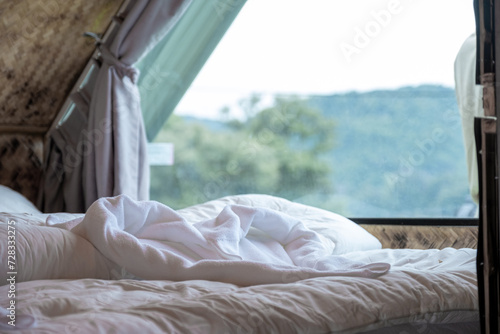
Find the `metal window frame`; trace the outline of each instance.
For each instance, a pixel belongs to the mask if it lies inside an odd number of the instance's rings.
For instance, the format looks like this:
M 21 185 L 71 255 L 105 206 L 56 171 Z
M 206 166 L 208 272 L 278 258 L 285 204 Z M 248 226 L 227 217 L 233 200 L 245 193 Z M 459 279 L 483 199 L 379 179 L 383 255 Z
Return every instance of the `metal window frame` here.
M 476 264 L 481 334 L 499 333 L 500 328 L 500 221 L 499 210 L 500 206 L 499 185 L 500 134 L 500 123 L 496 120 L 500 112 L 500 104 L 497 103 L 496 98 L 500 92 L 500 86 L 496 81 L 500 74 L 500 67 L 495 66 L 500 59 L 500 25 L 495 24 L 496 18 L 500 18 L 500 6 L 495 6 L 495 0 L 474 0 L 474 7 L 476 18 L 477 54 L 476 61 L 476 83 L 483 85 L 483 104 L 485 117 L 475 119 L 475 132 L 478 160 L 480 204 L 478 236 L 478 248 Z
M 360 225 L 387 225 L 410 226 L 429 226 L 438 227 L 442 226 L 451 227 L 455 226 L 460 227 L 467 227 L 465 226 L 477 227 L 479 224 L 479 218 L 410 218 L 405 217 L 397 218 L 367 218 L 351 217 L 349 219 Z

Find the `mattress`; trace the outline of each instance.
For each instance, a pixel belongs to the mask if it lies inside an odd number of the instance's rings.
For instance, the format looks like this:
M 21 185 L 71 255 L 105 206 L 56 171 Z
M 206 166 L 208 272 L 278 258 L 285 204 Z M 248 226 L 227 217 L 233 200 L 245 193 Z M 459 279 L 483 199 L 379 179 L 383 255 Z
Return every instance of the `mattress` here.
M 285 212 L 304 222 L 305 226 L 328 240 L 334 247 L 332 253 L 343 260 L 364 263 L 387 263 L 391 267 L 387 273 L 373 277 L 359 276 L 341 276 L 311 277 L 297 272 L 295 277 L 287 277 L 281 282 L 243 286 L 222 281 L 195 279 L 177 281 L 162 279 L 143 279 L 124 270 L 110 273 L 108 260 L 87 240 L 67 230 L 47 226 L 47 221 L 56 218 L 61 221 L 80 219 L 83 215 L 58 214 L 49 216 L 36 211 L 24 212 L 23 206 L 0 208 L 0 238 L 8 240 L 9 222 L 16 222 L 16 275 L 8 274 L 7 243 L 1 242 L 2 285 L 0 289 L 0 305 L 3 313 L 0 325 L 2 332 L 15 329 L 9 322 L 14 314 L 16 332 L 23 333 L 380 333 L 479 333 L 479 317 L 475 267 L 476 251 L 472 249 L 456 249 L 448 248 L 441 250 L 381 249 L 378 241 L 367 232 L 346 218 L 315 208 L 264 195 L 243 195 L 228 197 L 180 210 L 180 214 L 191 222 L 211 218 L 228 205 L 234 204 Z
M 381 333 L 387 333 L 388 327 L 405 328 L 408 333 L 429 333 L 428 329 L 438 326 L 441 331 L 446 326 L 463 330 L 466 324 L 468 331 L 457 331 L 449 333 L 479 333 L 478 322 L 478 311 L 474 265 L 475 251 L 466 249 L 420 250 L 389 250 L 385 249 L 360 252 L 347 255 L 359 259 L 387 259 L 394 267 L 389 273 L 376 279 L 336 277 L 307 279 L 287 284 L 274 284 L 243 287 L 225 283 L 197 280 L 180 282 L 162 281 L 79 279 L 43 280 L 23 282 L 16 285 L 16 303 L 18 315 L 30 315 L 37 320 L 33 329 L 18 330 L 23 333 L 250 333 L 355 333 L 384 329 Z M 0 295 L 5 298 L 8 288 L 4 285 L 0 290 Z

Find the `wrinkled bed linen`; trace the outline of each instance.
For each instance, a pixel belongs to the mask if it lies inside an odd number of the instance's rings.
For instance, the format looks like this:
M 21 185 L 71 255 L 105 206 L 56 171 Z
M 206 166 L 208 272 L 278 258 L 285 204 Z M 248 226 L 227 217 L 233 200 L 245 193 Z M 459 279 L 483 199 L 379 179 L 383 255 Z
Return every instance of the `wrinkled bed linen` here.
M 377 278 L 353 277 L 336 277 L 311 278 L 287 284 L 273 284 L 242 287 L 226 283 L 196 280 L 181 282 L 162 281 L 114 280 L 83 279 L 79 280 L 40 280 L 18 284 L 18 314 L 31 314 L 37 321 L 35 328 L 19 331 L 25 333 L 245 333 L 356 333 L 393 325 L 408 324 L 414 333 L 424 333 L 429 323 L 458 324 L 478 321 L 478 310 L 475 271 L 475 250 L 470 249 L 418 250 L 391 250 L 386 249 L 350 253 L 343 256 L 347 259 L 366 262 L 383 259 L 392 265 L 390 272 Z M 0 296 L 5 296 L 5 287 L 0 287 Z
M 0 237 L 7 241 L 7 225 L 10 220 L 14 221 L 17 235 L 16 240 L 20 261 L 17 262 L 18 269 L 17 282 L 41 279 L 76 278 L 91 278 L 110 279 L 129 278 L 134 276 L 109 260 L 86 239 L 65 229 L 60 228 L 48 227 L 46 221 L 59 222 L 66 222 L 82 218 L 84 214 L 72 214 L 66 213 L 46 214 L 38 213 L 0 213 Z M 176 212 L 192 224 L 215 218 L 226 207 L 232 205 L 240 205 L 252 207 L 269 209 L 287 214 L 302 222 L 307 228 L 322 236 L 329 248 L 333 247 L 332 255 L 338 255 L 353 251 L 380 249 L 382 245 L 376 238 L 358 225 L 346 218 L 331 212 L 293 202 L 280 198 L 267 195 L 251 195 L 230 196 L 200 204 Z M 0 262 L 0 278 L 3 283 L 6 278 L 6 257 L 1 257 Z M 21 202 L 15 208 L 29 207 L 29 203 Z M 0 243 L 0 249 L 2 253 L 6 252 L 6 243 Z M 253 233 L 255 229 L 251 228 L 249 232 Z M 0 210 L 4 209 L 0 202 Z
M 68 222 L 61 222 L 50 217 L 47 221 L 48 225 L 68 230 L 88 241 L 108 260 L 117 265 L 112 270 L 123 270 L 141 279 L 160 279 L 177 281 L 198 279 L 219 281 L 240 285 L 248 285 L 291 282 L 308 277 L 321 277 L 334 275 L 376 277 L 388 271 L 390 267 L 386 262 L 366 263 L 350 260 L 332 253 L 336 245 L 329 239 L 307 228 L 300 220 L 275 210 L 238 205 L 228 205 L 215 217 L 197 222 L 189 222 L 182 215 L 161 203 L 150 201 L 138 202 L 124 195 L 99 199 L 86 212 L 85 216 Z
M 382 250 L 378 240 L 352 221 L 330 212 L 266 195 L 231 196 L 177 211 L 185 219 L 193 224 L 214 218 L 226 207 L 231 205 L 265 208 L 285 213 L 302 222 L 307 229 L 320 234 L 334 255 L 339 255 L 347 263 L 385 263 L 391 266 L 390 272 L 376 277 L 338 276 L 312 278 L 301 274 L 286 276 L 285 284 L 263 284 L 244 287 L 229 283 L 201 280 L 190 280 L 178 282 L 159 280 L 112 279 L 127 277 L 130 273 L 105 257 L 86 239 L 66 229 L 45 226 L 48 216 L 36 211 L 25 213 L 21 210 L 0 214 L 0 236 L 6 240 L 6 227 L 9 220 L 16 221 L 19 266 L 16 281 L 16 314 L 19 325 L 32 326 L 28 329 L 18 328 L 21 333 L 190 333 L 357 333 L 374 330 L 385 334 L 385 328 L 403 329 L 408 332 L 427 332 L 433 324 L 444 325 L 439 328 L 463 328 L 479 322 L 475 265 L 476 251 L 471 249 L 417 250 Z M 69 221 L 78 222 L 84 216 L 61 213 L 50 216 L 49 223 L 63 224 Z M 8 286 L 4 285 L 0 287 L 0 305 L 6 305 Z M 0 275 L 3 282 L 6 277 L 4 258 L 2 258 Z M 5 244 L 0 242 L 0 253 L 5 255 Z M 16 209 L 26 205 L 15 202 Z

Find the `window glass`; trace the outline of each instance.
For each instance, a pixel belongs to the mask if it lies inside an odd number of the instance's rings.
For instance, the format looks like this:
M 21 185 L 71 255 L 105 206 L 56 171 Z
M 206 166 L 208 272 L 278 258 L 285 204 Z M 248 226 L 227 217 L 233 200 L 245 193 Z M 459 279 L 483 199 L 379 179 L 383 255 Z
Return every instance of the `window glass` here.
M 453 63 L 461 44 L 475 30 L 472 2 L 463 0 L 380 1 L 368 0 L 344 1 L 318 0 L 252 0 L 247 2 L 154 141 L 173 143 L 175 152 L 173 166 L 152 166 L 151 197 L 177 209 L 228 195 L 252 193 L 264 193 L 331 210 L 350 217 L 465 217 L 473 215 L 476 209 L 469 194 L 461 125 L 454 89 Z

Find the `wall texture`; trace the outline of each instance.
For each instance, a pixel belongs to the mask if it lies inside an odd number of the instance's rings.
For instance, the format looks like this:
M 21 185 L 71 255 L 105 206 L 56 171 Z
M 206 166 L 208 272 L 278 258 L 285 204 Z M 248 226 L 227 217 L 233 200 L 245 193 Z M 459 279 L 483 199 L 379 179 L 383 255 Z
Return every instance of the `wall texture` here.
M 72 87 L 76 81 L 94 49 L 94 40 L 83 36 L 83 32 L 103 33 L 123 0 L 75 0 L 71 1 L 55 0 L 0 0 L 0 50 L 2 50 L 0 57 L 0 105 L 0 184 L 6 185 L 19 191 L 31 200 L 35 200 L 43 161 L 43 149 L 44 137 Z
M 478 228 L 473 226 L 413 226 L 391 225 L 360 225 L 380 240 L 383 248 L 388 248 L 435 249 L 442 249 L 447 247 L 458 248 L 477 248 L 478 238 Z

